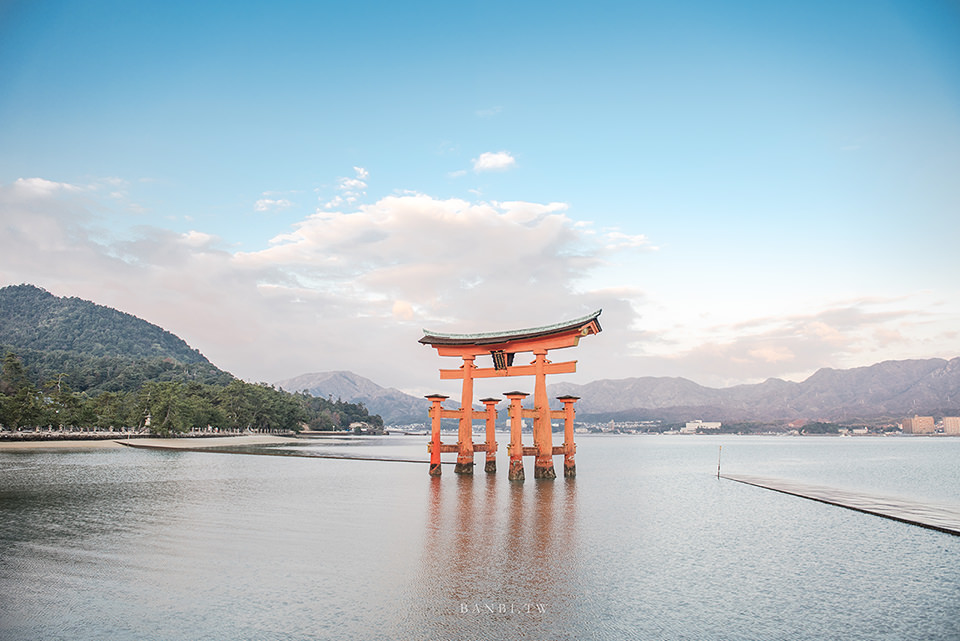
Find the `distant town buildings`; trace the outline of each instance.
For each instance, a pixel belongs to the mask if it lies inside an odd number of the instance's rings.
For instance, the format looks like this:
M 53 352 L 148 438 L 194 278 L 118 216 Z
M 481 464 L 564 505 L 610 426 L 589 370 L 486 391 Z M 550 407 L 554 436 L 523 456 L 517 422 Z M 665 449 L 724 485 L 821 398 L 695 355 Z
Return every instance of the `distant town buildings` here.
M 960 417 L 947 417 L 945 416 L 943 420 L 943 425 L 944 433 L 947 434 L 960 435 Z
M 933 434 L 936 430 L 933 416 L 918 416 L 916 415 L 912 418 L 903 419 L 902 430 L 904 434 Z
M 698 431 L 715 430 L 720 430 L 722 423 L 720 422 L 705 422 L 698 419 L 698 420 L 687 422 L 684 427 L 680 429 L 680 433 L 688 434 L 693 433 L 698 433 Z

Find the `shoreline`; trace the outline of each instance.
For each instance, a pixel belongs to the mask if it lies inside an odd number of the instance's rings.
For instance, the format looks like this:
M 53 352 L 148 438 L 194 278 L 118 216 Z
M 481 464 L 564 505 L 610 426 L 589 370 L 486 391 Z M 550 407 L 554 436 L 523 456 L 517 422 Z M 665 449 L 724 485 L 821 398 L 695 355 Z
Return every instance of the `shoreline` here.
M 79 450 L 124 448 L 126 442 L 134 442 L 139 446 L 145 448 L 184 449 L 212 448 L 234 446 L 279 444 L 299 442 L 295 438 L 261 434 L 250 434 L 210 437 L 191 437 L 169 438 L 148 437 L 128 438 L 119 435 L 115 438 L 93 438 L 69 440 L 65 439 L 0 441 L 0 453 L 11 451 L 59 450 L 75 449 Z
M 142 438 L 129 441 L 132 446 L 145 449 L 216 449 L 222 447 L 230 447 L 254 445 L 276 445 L 290 443 L 303 443 L 296 438 L 265 434 L 240 435 L 213 437 L 159 438 Z M 124 446 L 125 443 L 118 442 L 117 446 Z
M 82 450 L 116 448 L 124 447 L 118 441 L 127 439 L 119 436 L 115 438 L 65 439 L 4 440 L 0 441 L 0 453 L 11 451 L 56 450 L 75 449 Z

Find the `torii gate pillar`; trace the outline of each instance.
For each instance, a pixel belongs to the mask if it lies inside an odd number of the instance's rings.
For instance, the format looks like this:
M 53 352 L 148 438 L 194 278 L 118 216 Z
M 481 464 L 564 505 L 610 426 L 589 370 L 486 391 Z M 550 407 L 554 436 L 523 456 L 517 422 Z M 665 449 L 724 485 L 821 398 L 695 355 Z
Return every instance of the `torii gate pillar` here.
M 534 350 L 535 360 L 535 388 L 534 399 L 535 407 L 534 428 L 534 443 L 537 450 L 534 471 L 534 479 L 551 479 L 556 478 L 553 462 L 552 427 L 550 408 L 546 390 L 546 359 L 547 349 Z
M 485 406 L 486 432 L 486 443 L 484 444 L 486 453 L 485 467 L 484 469 L 486 473 L 496 473 L 496 452 L 498 444 L 495 439 L 495 428 L 497 413 L 495 408 L 500 399 L 494 398 L 481 399 Z
M 508 449 L 510 460 L 509 464 L 508 479 L 512 481 L 525 479 L 523 466 L 522 423 L 523 411 L 521 402 L 528 394 L 517 391 L 504 394 L 510 400 L 509 413 L 511 438 Z
M 441 444 L 440 433 L 441 421 L 443 413 L 442 402 L 448 398 L 446 395 L 431 395 L 426 398 L 431 401 L 432 405 L 428 412 L 431 418 L 431 440 L 428 447 L 431 457 L 429 474 L 432 476 L 440 476 L 442 472 L 441 467 Z
M 563 447 L 564 459 L 564 476 L 567 478 L 574 478 L 576 474 L 575 456 L 576 448 L 574 441 L 574 403 L 580 398 L 570 395 L 556 397 L 563 403 L 564 431 L 565 438 Z
M 472 440 L 473 402 L 473 379 L 472 372 L 475 368 L 473 362 L 475 357 L 471 355 L 464 355 L 462 368 L 463 372 L 462 382 L 461 411 L 458 428 L 458 455 L 457 462 L 454 472 L 458 474 L 473 474 L 474 460 L 474 449 Z

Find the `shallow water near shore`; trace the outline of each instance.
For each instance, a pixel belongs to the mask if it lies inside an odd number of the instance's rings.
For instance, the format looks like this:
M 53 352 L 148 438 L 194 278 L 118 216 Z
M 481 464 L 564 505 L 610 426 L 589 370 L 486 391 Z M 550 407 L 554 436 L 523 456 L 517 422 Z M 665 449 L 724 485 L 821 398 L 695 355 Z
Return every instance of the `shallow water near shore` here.
M 441 478 L 430 478 L 422 464 L 124 449 L 59 452 L 0 452 L 0 633 L 1 639 L 410 639 L 414 640 L 479 639 L 960 639 L 960 538 L 716 478 L 719 444 L 723 471 L 773 476 L 924 501 L 960 504 L 960 439 L 908 438 L 590 436 L 578 437 L 578 478 L 509 483 L 502 451 L 496 475 L 456 476 L 447 465 Z M 334 440 L 282 446 L 291 453 L 426 459 L 425 437 L 393 436 Z

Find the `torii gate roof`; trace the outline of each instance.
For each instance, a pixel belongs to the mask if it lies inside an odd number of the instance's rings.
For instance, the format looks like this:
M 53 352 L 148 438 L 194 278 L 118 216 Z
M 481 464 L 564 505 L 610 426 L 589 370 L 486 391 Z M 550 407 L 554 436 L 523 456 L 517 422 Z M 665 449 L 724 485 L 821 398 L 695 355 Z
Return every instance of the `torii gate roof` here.
M 599 333 L 601 329 L 597 319 L 601 313 L 602 308 L 588 315 L 575 319 L 540 327 L 494 332 L 463 334 L 435 332 L 424 329 L 424 335 L 418 342 L 433 346 L 450 345 L 494 345 L 508 343 L 515 341 L 541 338 L 568 333 L 581 330 L 592 325 L 590 333 Z

